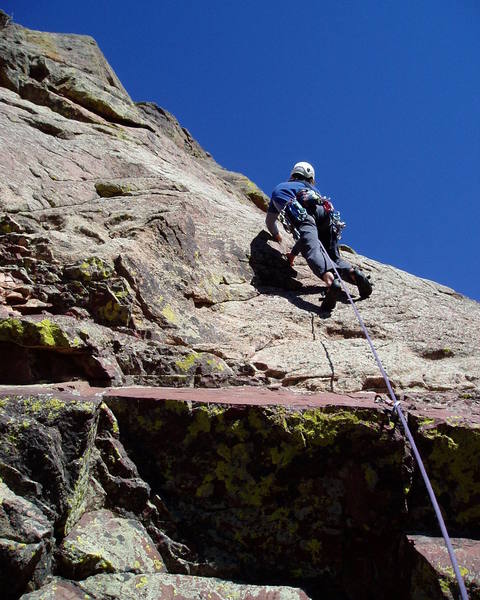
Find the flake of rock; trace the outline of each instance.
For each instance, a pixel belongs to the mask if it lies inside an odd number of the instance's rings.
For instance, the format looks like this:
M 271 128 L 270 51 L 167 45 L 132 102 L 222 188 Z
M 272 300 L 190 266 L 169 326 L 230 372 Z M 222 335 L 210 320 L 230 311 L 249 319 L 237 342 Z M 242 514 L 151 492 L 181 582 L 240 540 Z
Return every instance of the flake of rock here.
M 59 600 L 67 597 L 73 599 L 100 600 L 104 598 L 122 598 L 122 600 L 138 600 L 140 593 L 143 600 L 154 600 L 173 596 L 181 600 L 196 600 L 200 597 L 207 597 L 213 600 L 230 600 L 234 598 L 240 600 L 308 600 L 308 596 L 300 589 L 289 587 L 238 584 L 214 578 L 206 578 L 167 574 L 145 574 L 137 575 L 127 573 L 112 575 L 96 575 L 83 581 L 75 582 L 58 580 L 36 592 L 24 595 L 21 600 Z
M 49 520 L 39 508 L 25 498 L 18 496 L 4 483 L 0 481 L 0 583 L 3 597 L 7 600 L 13 599 L 26 590 L 29 583 L 37 586 L 42 584 L 50 569 L 51 557 L 51 552 L 53 544 L 53 528 Z
M 51 309 L 53 305 L 42 301 L 37 299 L 29 299 L 25 304 L 17 305 L 16 308 L 23 315 L 40 313 L 45 310 Z
M 0 473 L 14 492 L 23 495 L 47 514 L 57 535 L 69 530 L 88 507 L 88 489 L 93 460 L 91 453 L 90 441 L 95 435 L 98 416 L 97 409 L 101 399 L 84 398 L 50 390 L 30 388 L 2 389 L 0 395 L 0 464 L 8 465 L 7 469 L 0 468 Z
M 85 513 L 62 542 L 60 551 L 65 573 L 76 579 L 83 579 L 97 573 L 118 573 L 122 572 L 143 573 L 155 573 L 164 571 L 165 567 L 162 558 L 142 525 L 137 520 L 121 518 L 106 509 L 93 512 Z
M 449 599 L 459 597 L 459 588 L 445 542 L 443 537 L 430 537 L 418 535 L 408 535 L 409 539 L 412 543 L 418 555 L 417 573 L 413 580 L 423 584 L 423 594 L 428 583 L 429 587 L 430 597 L 435 597 Z M 452 538 L 451 542 L 456 558 L 460 572 L 470 598 L 473 600 L 479 597 L 480 591 L 480 542 L 475 540 Z M 412 589 L 412 598 L 418 594 L 420 590 Z
M 7 293 L 5 296 L 5 300 L 7 304 L 13 305 L 17 305 L 25 302 L 26 300 L 24 296 L 21 293 L 12 291 L 12 292 Z

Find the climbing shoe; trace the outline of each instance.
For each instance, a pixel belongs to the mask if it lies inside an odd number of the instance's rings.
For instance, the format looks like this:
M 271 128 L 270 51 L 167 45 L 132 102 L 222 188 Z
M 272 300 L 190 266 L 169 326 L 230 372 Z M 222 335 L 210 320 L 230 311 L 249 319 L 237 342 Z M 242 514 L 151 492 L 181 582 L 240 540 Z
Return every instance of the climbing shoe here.
M 322 312 L 330 312 L 335 308 L 337 301 L 342 295 L 342 289 L 341 285 L 336 278 L 328 290 L 326 295 L 320 307 Z
M 369 297 L 372 292 L 372 284 L 367 276 L 359 269 L 354 269 L 355 282 L 357 286 L 360 298 L 364 299 Z

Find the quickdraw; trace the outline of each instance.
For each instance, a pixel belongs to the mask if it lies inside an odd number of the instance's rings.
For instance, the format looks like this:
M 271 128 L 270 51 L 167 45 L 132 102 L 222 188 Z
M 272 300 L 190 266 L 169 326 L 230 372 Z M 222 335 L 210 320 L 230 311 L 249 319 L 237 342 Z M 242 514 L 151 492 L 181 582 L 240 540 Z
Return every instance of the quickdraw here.
M 343 229 L 346 227 L 346 222 L 341 220 L 341 215 L 339 210 L 335 210 L 330 198 L 322 196 L 317 196 L 317 202 L 324 207 L 325 211 L 330 214 L 330 221 L 333 231 L 337 237 L 338 240 L 341 239 Z

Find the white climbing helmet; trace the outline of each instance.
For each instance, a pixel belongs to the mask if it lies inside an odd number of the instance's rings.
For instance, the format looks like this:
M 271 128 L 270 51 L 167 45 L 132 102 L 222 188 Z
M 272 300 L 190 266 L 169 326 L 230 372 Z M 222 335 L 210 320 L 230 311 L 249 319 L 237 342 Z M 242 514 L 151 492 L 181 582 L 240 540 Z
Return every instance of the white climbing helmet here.
M 310 163 L 304 162 L 297 162 L 294 166 L 291 172 L 290 177 L 294 175 L 299 175 L 307 179 L 315 179 L 315 172 L 313 167 Z

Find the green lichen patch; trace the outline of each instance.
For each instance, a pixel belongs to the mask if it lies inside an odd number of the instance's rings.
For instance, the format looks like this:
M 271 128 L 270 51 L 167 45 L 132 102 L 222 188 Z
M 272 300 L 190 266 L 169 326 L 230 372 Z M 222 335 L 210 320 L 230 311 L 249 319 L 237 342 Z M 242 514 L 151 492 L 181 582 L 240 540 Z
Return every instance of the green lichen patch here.
M 131 458 L 136 462 L 148 457 L 148 476 L 193 537 L 202 554 L 209 556 L 216 553 L 230 555 L 234 547 L 237 562 L 248 569 L 260 559 L 263 567 L 291 573 L 293 568 L 307 577 L 316 577 L 327 564 L 333 574 L 340 575 L 331 556 L 344 550 L 344 538 L 358 535 L 363 539 L 378 535 L 378 531 L 388 531 L 388 539 L 403 526 L 404 492 L 403 464 L 405 449 L 403 437 L 391 432 L 383 412 L 370 408 L 330 407 L 301 410 L 280 406 L 260 406 L 168 401 L 125 402 L 121 411 L 115 407 L 121 400 L 106 399 L 120 423 L 120 430 L 129 432 Z M 183 368 L 197 369 L 201 352 L 185 354 Z M 377 465 L 377 457 L 381 457 L 383 462 Z
M 438 568 L 440 573 L 438 580 L 442 592 L 446 598 L 453 598 L 457 597 L 458 591 L 458 585 L 455 573 L 452 567 L 439 566 Z M 468 569 L 459 565 L 460 576 L 461 575 L 465 582 L 466 577 L 470 574 Z
M 64 422 L 76 421 L 78 426 L 82 423 L 86 423 L 95 419 L 96 403 L 75 398 L 64 400 L 54 395 L 41 394 L 33 396 L 28 395 L 14 396 L 5 399 L 5 404 L 3 409 L 4 429 L 0 441 L 0 445 L 11 457 L 14 447 L 21 451 L 32 443 L 32 436 L 36 437 L 40 429 L 48 428 L 44 432 L 50 440 L 52 428 L 58 428 Z
M 134 186 L 130 183 L 126 182 L 102 181 L 95 183 L 95 188 L 98 195 L 103 198 L 108 198 L 120 196 L 131 196 L 135 190 Z
M 186 402 L 174 400 L 165 400 L 162 407 L 157 407 L 161 411 L 163 407 L 166 411 L 174 413 L 177 415 L 184 415 L 190 413 L 191 408 Z
M 76 280 L 86 283 L 94 281 L 105 281 L 112 277 L 114 270 L 112 266 L 102 259 L 98 257 L 92 256 L 71 265 L 64 266 L 64 276 L 69 279 Z
M 77 476 L 74 481 L 72 490 L 67 498 L 67 513 L 64 528 L 64 533 L 68 534 L 73 526 L 85 512 L 87 505 L 89 484 L 91 476 L 92 460 L 92 455 L 94 447 L 94 440 L 97 432 L 98 424 L 98 419 L 92 422 L 87 434 L 86 448 L 84 453 L 79 457 L 78 462 Z
M 200 407 L 195 410 L 195 416 L 193 421 L 188 427 L 187 434 L 185 438 L 185 444 L 187 445 L 201 433 L 209 433 L 211 426 L 211 419 L 208 413 L 208 411 L 203 409 L 203 407 Z
M 23 406 L 26 414 L 35 416 L 38 415 L 43 415 L 50 421 L 54 420 L 65 410 L 66 402 L 54 397 L 35 397 L 23 397 Z
M 95 307 L 95 312 L 100 321 L 112 325 L 119 325 L 128 326 L 131 320 L 132 314 L 132 310 L 131 306 L 133 299 L 127 292 L 123 293 L 121 292 L 117 293 L 110 289 L 108 289 L 101 299 L 104 300 Z
M 184 358 L 180 360 L 175 361 L 176 366 L 182 371 L 187 371 L 191 370 L 194 365 L 201 359 L 201 354 L 196 352 L 192 352 Z
M 365 464 L 363 467 L 365 475 L 365 478 L 367 482 L 368 488 L 372 491 L 374 490 L 379 480 L 379 477 L 376 471 L 371 464 Z
M 13 343 L 20 346 L 33 348 L 35 347 L 51 349 L 68 350 L 74 350 L 79 348 L 83 345 L 80 339 L 76 336 L 71 336 L 58 325 L 49 319 L 44 319 L 41 321 L 30 321 L 25 319 L 15 318 L 0 319 L 0 341 Z
M 138 415 L 137 418 L 138 422 L 142 429 L 148 430 L 153 432 L 156 431 L 160 431 L 164 426 L 164 421 L 162 418 L 158 417 L 154 414 L 149 414 L 148 417 L 142 415 Z
M 339 434 L 344 435 L 350 428 L 365 428 L 373 432 L 379 430 L 379 424 L 377 415 L 345 410 L 328 411 L 319 409 L 312 409 L 301 411 L 290 411 L 279 407 L 272 416 L 273 422 L 284 430 L 305 447 L 310 446 L 333 446 Z
M 167 304 L 162 308 L 161 312 L 164 317 L 168 323 L 173 325 L 177 325 L 179 321 L 179 318 L 177 314 L 172 307 L 168 304 Z
M 211 375 L 223 377 L 228 369 L 226 363 L 221 359 L 207 352 L 200 352 L 192 351 L 178 359 L 174 363 L 177 371 L 182 374 L 189 374 L 193 375 L 197 374 L 201 374 L 202 376 Z
M 242 176 L 239 182 L 241 190 L 249 200 L 253 202 L 257 207 L 266 212 L 268 205 L 269 198 L 258 188 L 259 187 L 246 177 Z
M 0 234 L 18 233 L 21 232 L 21 228 L 19 224 L 15 221 L 8 215 L 0 215 Z
M 119 517 L 107 510 L 99 510 L 93 512 L 85 513 L 79 521 L 66 537 L 62 545 L 61 554 L 63 562 L 68 572 L 73 576 L 83 578 L 99 573 L 127 572 L 142 573 L 154 573 L 166 571 L 161 557 L 143 526 L 137 521 Z
M 441 423 L 434 427 L 427 426 L 419 430 L 420 440 L 427 469 L 436 493 L 440 497 L 444 508 L 459 527 L 464 528 L 470 527 L 477 528 L 480 517 L 480 495 L 478 485 L 480 478 L 480 431 L 451 420 Z

